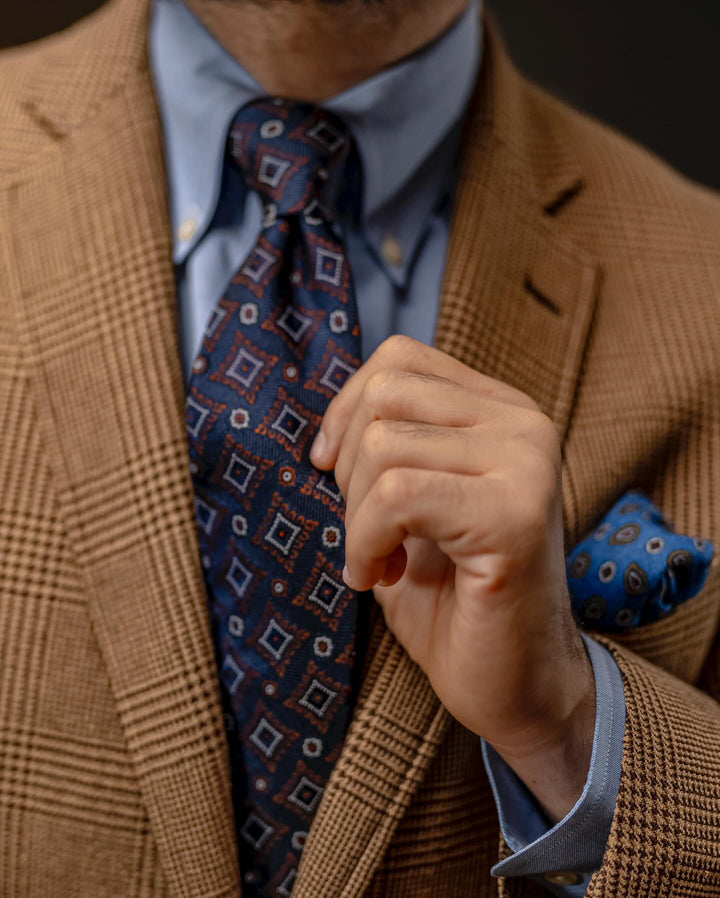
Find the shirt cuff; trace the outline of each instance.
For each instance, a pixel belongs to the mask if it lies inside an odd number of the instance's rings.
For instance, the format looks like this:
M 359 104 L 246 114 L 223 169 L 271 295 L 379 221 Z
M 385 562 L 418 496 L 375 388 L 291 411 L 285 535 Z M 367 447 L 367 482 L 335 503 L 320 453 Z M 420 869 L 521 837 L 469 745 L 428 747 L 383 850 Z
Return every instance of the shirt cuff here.
M 581 796 L 566 817 L 551 827 L 532 795 L 512 770 L 486 741 L 482 743 L 483 758 L 495 800 L 502 834 L 513 854 L 492 868 L 491 875 L 500 877 L 523 876 L 536 880 L 550 893 L 566 898 L 584 895 L 591 875 L 601 865 L 616 805 L 619 787 L 625 719 L 625 698 L 622 677 L 615 661 L 606 649 L 582 633 L 593 668 L 596 691 L 596 716 L 592 752 L 588 777 Z M 576 884 L 561 884 L 557 871 L 567 871 L 581 877 Z

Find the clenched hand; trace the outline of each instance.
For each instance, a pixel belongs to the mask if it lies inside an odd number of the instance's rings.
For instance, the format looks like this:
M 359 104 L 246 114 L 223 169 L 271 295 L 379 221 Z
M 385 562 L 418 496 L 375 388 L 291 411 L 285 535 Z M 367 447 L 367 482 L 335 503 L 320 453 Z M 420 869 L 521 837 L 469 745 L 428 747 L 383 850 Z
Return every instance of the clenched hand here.
M 528 785 L 551 817 L 558 820 L 568 812 L 582 791 L 589 765 L 594 719 L 594 681 L 591 665 L 571 613 L 565 576 L 561 499 L 560 443 L 554 426 L 528 395 L 466 367 L 452 357 L 407 338 L 390 337 L 349 381 L 328 408 L 310 458 L 319 469 L 332 470 L 346 501 L 346 581 L 357 590 L 372 589 L 392 632 L 425 673 L 441 701 L 462 724 L 488 741 Z

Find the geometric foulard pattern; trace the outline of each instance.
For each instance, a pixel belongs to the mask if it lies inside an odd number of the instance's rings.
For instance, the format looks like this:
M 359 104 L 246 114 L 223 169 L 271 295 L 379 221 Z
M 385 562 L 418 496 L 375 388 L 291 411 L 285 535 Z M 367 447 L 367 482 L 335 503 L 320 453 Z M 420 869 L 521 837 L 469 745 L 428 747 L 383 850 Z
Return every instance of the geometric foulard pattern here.
M 579 623 L 587 629 L 609 631 L 644 625 L 668 616 L 678 605 L 697 595 L 705 583 L 714 554 L 714 547 L 709 541 L 676 533 L 650 499 L 638 491 L 626 494 L 614 505 L 594 531 L 576 546 L 567 558 L 568 583 L 574 613 Z
M 228 732 L 239 852 L 246 896 L 290 896 L 308 830 L 343 742 L 349 720 L 358 598 L 343 582 L 344 503 L 333 477 L 312 468 L 308 453 L 326 407 L 360 365 L 360 332 L 348 261 L 332 224 L 351 142 L 345 126 L 331 114 L 311 105 L 268 99 L 243 107 L 230 128 L 227 153 L 265 204 L 263 227 L 257 243 L 212 313 L 194 366 L 187 397 L 187 426 L 199 538 Z

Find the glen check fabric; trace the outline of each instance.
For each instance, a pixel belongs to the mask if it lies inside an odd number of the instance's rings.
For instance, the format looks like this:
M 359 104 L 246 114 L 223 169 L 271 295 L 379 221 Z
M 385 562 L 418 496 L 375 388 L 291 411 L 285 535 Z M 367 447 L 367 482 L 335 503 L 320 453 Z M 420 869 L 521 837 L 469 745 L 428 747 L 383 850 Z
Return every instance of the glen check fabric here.
M 178 353 L 163 147 L 146 54 L 149 5 L 145 0 L 114 0 L 62 36 L 0 55 L 0 404 L 3 426 L 0 466 L 0 895 L 6 898 L 236 898 L 241 894 L 224 727 L 187 464 L 185 393 Z M 641 486 L 679 531 L 720 540 L 720 317 L 720 201 L 637 147 L 531 86 L 513 69 L 489 25 L 481 80 L 467 126 L 436 346 L 469 365 L 529 393 L 555 422 L 562 439 L 565 544 L 575 546 L 625 488 Z M 492 880 L 501 835 L 477 740 L 453 721 L 377 617 L 353 720 L 311 828 L 293 898 L 487 898 L 544 895 L 540 887 L 524 880 Z M 589 883 L 588 898 L 703 898 L 718 892 L 720 820 L 720 650 L 717 638 L 720 570 L 714 566 L 701 593 L 663 620 L 603 637 L 625 677 L 627 716 L 618 805 L 602 866 Z
M 360 331 L 348 260 L 331 226 L 352 140 L 341 121 L 315 106 L 268 99 L 243 107 L 231 126 L 227 152 L 265 204 L 264 226 L 258 241 L 219 302 L 207 326 L 201 354 L 195 359 L 187 400 L 187 422 L 200 547 L 210 601 L 213 633 L 227 719 L 240 860 L 246 895 L 290 896 L 311 823 L 345 736 L 349 718 L 357 620 L 357 597 L 342 580 L 344 502 L 332 475 L 312 468 L 308 453 L 328 404 L 360 365 Z

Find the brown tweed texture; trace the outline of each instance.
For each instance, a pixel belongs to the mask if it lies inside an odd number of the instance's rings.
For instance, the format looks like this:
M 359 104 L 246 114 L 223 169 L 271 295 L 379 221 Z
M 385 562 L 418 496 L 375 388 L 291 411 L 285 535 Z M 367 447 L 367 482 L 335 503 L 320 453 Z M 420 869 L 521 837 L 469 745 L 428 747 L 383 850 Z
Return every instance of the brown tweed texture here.
M 99 13 L 58 37 L 0 55 L 0 815 L 0 896 L 6 898 L 238 898 L 240 894 L 223 725 L 195 535 L 187 461 L 161 131 L 147 64 L 148 0 L 111 0 Z M 681 531 L 720 540 L 720 201 L 627 141 L 545 95 L 514 71 L 491 27 L 480 82 L 468 122 L 436 345 L 465 363 L 527 391 L 553 419 L 563 440 L 566 537 L 571 546 L 628 487 L 644 488 Z M 350 733 L 313 825 L 294 895 L 298 898 L 483 898 L 544 894 L 525 879 L 494 881 L 489 868 L 504 852 L 477 739 L 453 721 L 377 615 L 363 689 Z M 619 801 L 605 857 L 587 892 L 591 898 L 702 898 L 720 895 L 720 657 L 717 639 L 720 571 L 716 566 L 703 593 L 669 619 L 607 641 L 624 675 L 628 710 Z

